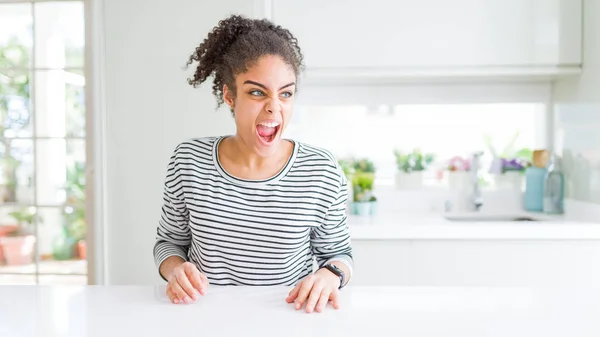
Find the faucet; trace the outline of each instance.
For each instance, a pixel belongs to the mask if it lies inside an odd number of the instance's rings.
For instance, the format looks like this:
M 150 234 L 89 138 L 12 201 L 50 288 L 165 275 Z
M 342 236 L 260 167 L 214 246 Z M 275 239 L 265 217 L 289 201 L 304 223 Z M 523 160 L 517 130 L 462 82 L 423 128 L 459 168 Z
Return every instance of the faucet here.
M 483 154 L 482 150 L 477 152 L 473 153 L 472 158 L 470 165 L 470 173 L 472 188 L 472 193 L 470 197 L 470 201 L 469 205 L 472 211 L 478 211 L 483 205 L 483 200 L 481 191 L 481 187 L 479 183 L 479 170 L 481 163 L 481 157 Z

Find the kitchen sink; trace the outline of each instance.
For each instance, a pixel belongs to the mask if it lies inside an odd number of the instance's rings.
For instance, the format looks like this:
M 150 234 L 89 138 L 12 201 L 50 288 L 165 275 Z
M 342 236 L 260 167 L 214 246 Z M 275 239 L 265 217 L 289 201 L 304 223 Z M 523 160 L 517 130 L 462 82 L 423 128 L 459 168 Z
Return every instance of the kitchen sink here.
M 443 216 L 448 220 L 453 221 L 457 221 L 488 222 L 496 222 L 531 221 L 539 221 L 543 219 L 526 214 L 501 214 L 480 213 L 474 212 L 472 213 L 460 213 L 456 214 L 452 213 L 447 213 Z

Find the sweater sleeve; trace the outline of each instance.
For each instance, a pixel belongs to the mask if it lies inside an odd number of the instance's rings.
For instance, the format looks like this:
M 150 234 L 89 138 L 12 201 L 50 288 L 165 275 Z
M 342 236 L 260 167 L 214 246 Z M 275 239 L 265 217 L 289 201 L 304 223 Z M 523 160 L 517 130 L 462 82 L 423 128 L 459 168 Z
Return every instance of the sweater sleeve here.
M 167 168 L 167 172 L 163 190 L 163 198 L 160 216 L 158 223 L 154 248 L 154 258 L 157 268 L 160 269 L 160 265 L 170 256 L 178 256 L 187 261 L 188 252 L 191 241 L 191 233 L 189 225 L 189 214 L 185 203 L 183 199 L 183 192 L 180 174 L 176 159 L 177 149 L 171 158 Z
M 321 226 L 314 229 L 311 235 L 311 246 L 319 267 L 331 262 L 336 261 L 343 263 L 350 271 L 349 280 L 351 277 L 353 266 L 352 249 L 349 229 L 347 221 L 347 212 L 346 208 L 348 197 L 348 182 L 342 171 L 337 193 L 335 199 L 328 209 L 327 213 Z

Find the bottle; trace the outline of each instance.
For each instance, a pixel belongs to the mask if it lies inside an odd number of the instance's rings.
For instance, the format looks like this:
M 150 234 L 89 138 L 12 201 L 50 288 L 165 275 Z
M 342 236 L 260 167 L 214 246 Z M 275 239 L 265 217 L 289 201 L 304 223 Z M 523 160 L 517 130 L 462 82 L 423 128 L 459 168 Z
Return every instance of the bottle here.
M 564 189 L 565 181 L 563 172 L 560 164 L 560 160 L 554 153 L 550 159 L 545 177 L 544 186 L 544 203 L 543 212 L 549 214 L 560 214 L 564 213 Z
M 523 200 L 525 210 L 532 212 L 543 212 L 544 191 L 545 179 L 547 172 L 546 165 L 547 167 L 547 157 L 548 155 L 546 150 L 535 150 L 533 154 L 533 165 L 525 170 L 525 190 Z
M 545 168 L 531 166 L 526 169 L 525 174 L 525 190 L 523 199 L 524 205 L 525 210 L 532 212 L 542 212 L 543 210 L 544 191 L 545 179 L 547 171 Z

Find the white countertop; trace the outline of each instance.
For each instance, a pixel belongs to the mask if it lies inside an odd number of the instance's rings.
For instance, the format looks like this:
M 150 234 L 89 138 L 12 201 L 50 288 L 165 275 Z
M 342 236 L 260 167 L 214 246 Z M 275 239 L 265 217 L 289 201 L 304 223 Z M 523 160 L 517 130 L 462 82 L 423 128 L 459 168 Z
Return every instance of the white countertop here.
M 600 336 L 600 289 L 455 288 L 425 287 L 405 287 L 379 288 L 348 287 L 341 292 L 341 309 L 335 310 L 329 306 L 325 312 L 308 314 L 303 311 L 296 311 L 284 301 L 289 288 L 281 287 L 211 287 L 207 295 L 191 305 L 175 305 L 170 303 L 164 294 L 164 287 L 128 286 L 92 286 L 88 287 L 44 286 L 0 286 L 0 336 L 14 337 L 47 336 L 110 337 L 129 336 L 149 337 L 160 336 L 262 336 L 346 336 L 380 336 L 509 337 L 542 336 L 546 337 L 587 336 Z
M 539 218 L 539 221 L 452 221 L 447 219 L 441 214 L 430 214 L 390 213 L 373 216 L 350 216 L 348 220 L 352 240 L 490 240 L 600 240 L 600 223 L 571 221 L 556 217 L 550 217 L 538 214 L 523 213 L 523 215 Z

